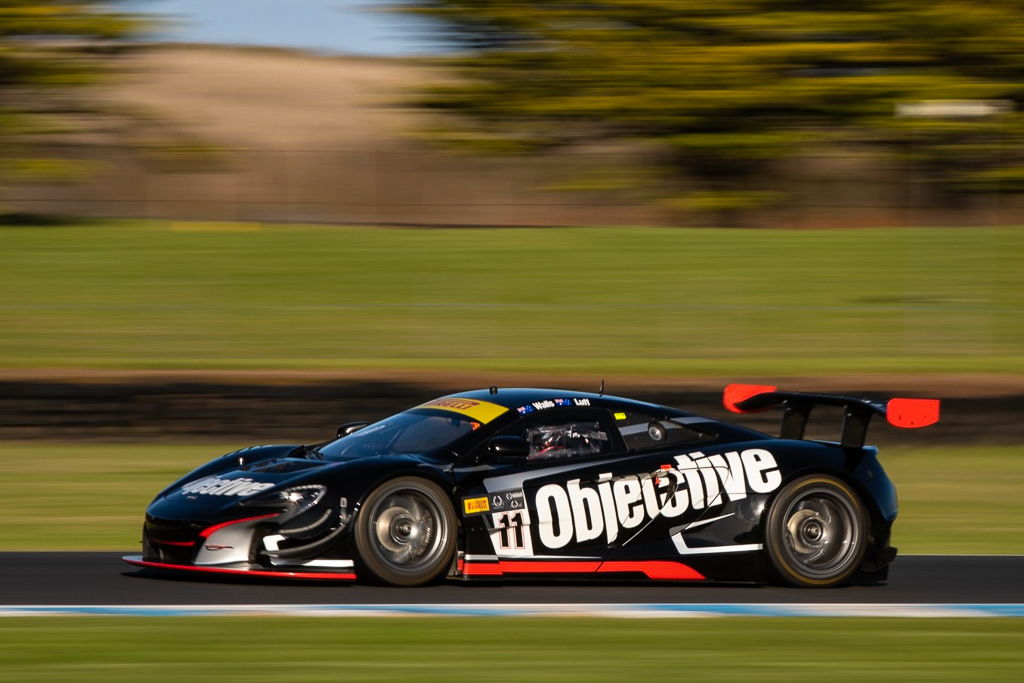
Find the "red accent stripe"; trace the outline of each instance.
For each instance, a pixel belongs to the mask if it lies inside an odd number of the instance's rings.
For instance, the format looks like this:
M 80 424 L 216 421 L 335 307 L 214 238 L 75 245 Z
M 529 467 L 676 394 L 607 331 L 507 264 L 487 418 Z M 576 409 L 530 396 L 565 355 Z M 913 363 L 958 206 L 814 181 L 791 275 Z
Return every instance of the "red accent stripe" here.
M 593 573 L 601 566 L 600 561 L 499 561 L 499 567 L 503 573 Z
M 280 512 L 276 513 L 272 513 L 223 522 L 212 526 L 199 533 L 200 537 L 207 538 L 217 531 L 228 526 L 244 522 L 257 520 L 271 517 L 275 517 L 281 514 Z
M 183 541 L 179 542 L 162 540 L 153 538 L 150 538 L 151 542 L 155 544 L 161 545 L 174 546 L 189 547 L 195 545 L 195 541 Z
M 601 565 L 597 573 L 636 572 L 643 572 L 650 580 L 702 580 L 707 578 L 687 565 L 679 562 L 669 561 L 608 561 Z
M 652 580 L 702 580 L 706 578 L 694 569 L 682 563 L 670 561 L 609 561 L 603 563 L 599 561 L 552 561 L 510 560 L 490 563 L 464 562 L 463 573 L 467 576 L 497 576 L 520 573 L 543 574 L 616 573 L 642 573 Z
M 495 563 L 481 563 L 466 561 L 463 564 L 462 571 L 465 576 L 501 576 L 503 573 L 499 565 Z
M 355 572 L 339 573 L 255 570 L 193 565 L 180 565 L 149 561 L 131 557 L 122 557 L 123 561 L 133 565 L 154 568 L 194 572 L 282 578 L 319 579 L 346 580 L 356 580 Z

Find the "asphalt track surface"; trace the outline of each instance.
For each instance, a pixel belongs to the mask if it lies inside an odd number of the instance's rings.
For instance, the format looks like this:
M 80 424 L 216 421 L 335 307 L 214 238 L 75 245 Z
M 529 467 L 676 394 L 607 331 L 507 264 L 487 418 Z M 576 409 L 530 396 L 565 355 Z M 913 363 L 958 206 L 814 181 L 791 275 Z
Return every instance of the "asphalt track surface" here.
M 0 554 L 0 605 L 229 605 L 254 604 L 420 604 L 641 603 L 865 603 L 1024 603 L 1024 556 L 906 556 L 896 559 L 886 585 L 852 586 L 822 591 L 768 586 L 736 586 L 680 584 L 599 584 L 570 582 L 469 584 L 451 582 L 422 588 L 395 588 L 339 583 L 204 577 L 168 578 L 122 563 L 118 552 L 27 552 Z

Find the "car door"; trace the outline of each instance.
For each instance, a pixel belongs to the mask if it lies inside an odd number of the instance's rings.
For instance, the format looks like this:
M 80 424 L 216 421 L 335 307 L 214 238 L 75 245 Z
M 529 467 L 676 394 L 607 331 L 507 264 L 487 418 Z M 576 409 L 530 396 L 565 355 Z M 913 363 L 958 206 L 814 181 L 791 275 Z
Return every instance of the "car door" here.
M 480 465 L 463 472 L 460 478 L 465 516 L 473 519 L 466 528 L 476 530 L 476 538 L 467 538 L 467 562 L 497 562 L 503 570 L 491 573 L 509 573 L 509 569 L 540 573 L 595 572 L 612 549 L 629 542 L 665 509 L 671 508 L 677 480 L 662 467 L 671 463 L 664 454 L 628 451 L 615 422 L 622 412 L 594 406 L 590 408 L 552 408 L 524 416 L 499 431 L 496 436 L 513 436 L 525 439 L 531 446 L 528 458 L 512 461 L 483 458 Z
M 704 418 L 668 415 L 637 408 L 615 413 L 615 421 L 628 451 L 627 460 L 636 458 L 648 468 L 654 467 L 665 481 L 657 490 L 657 500 L 630 538 L 615 546 L 607 556 L 609 560 L 676 560 L 688 556 L 748 551 L 760 548 L 748 536 L 756 524 L 763 499 L 754 495 L 777 488 L 778 470 L 771 453 L 762 449 L 734 449 L 713 432 L 714 423 Z
M 600 560 L 607 545 L 603 513 L 598 495 L 591 487 L 601 477 L 617 471 L 625 449 L 606 411 L 599 408 L 555 407 L 521 417 L 497 432 L 495 436 L 515 436 L 526 440 L 531 446 L 529 457 L 513 459 L 478 455 L 481 465 L 457 473 L 462 496 L 464 516 L 481 518 L 487 530 L 488 548 L 496 558 L 583 558 Z

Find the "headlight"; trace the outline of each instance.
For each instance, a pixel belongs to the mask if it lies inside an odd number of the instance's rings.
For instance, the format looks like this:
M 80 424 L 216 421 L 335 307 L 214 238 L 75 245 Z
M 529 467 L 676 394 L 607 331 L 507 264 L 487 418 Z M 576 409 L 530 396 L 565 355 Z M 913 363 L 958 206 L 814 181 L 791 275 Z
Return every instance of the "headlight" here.
M 240 505 L 255 507 L 277 508 L 282 510 L 283 514 L 273 521 L 280 524 L 300 515 L 313 507 L 322 499 L 326 492 L 326 487 L 322 485 L 302 485 L 268 493 L 263 495 L 258 495 L 240 502 Z

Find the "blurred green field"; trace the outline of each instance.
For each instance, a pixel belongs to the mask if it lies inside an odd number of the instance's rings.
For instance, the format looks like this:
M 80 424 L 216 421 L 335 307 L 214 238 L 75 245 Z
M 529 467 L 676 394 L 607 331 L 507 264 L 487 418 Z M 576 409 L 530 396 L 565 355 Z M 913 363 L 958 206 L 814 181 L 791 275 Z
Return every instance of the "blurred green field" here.
M 5 523 L 0 526 L 0 550 L 137 550 L 144 509 L 155 494 L 174 479 L 202 463 L 240 445 L 69 444 L 0 442 L 0 505 Z M 903 553 L 1024 553 L 1024 459 L 1016 447 L 982 446 L 970 448 L 888 448 L 882 460 L 900 492 L 900 515 L 894 528 L 893 542 Z
M 0 680 L 36 681 L 245 680 L 360 681 L 615 681 L 700 679 L 704 680 L 853 681 L 876 680 L 940 681 L 1017 681 L 1024 666 L 1024 619 L 700 619 L 666 620 L 430 618 L 422 619 L 160 618 L 0 618 Z
M 0 368 L 283 369 L 443 369 L 713 375 L 812 375 L 860 372 L 1024 372 L 1024 228 L 906 229 L 825 231 L 620 228 L 432 230 L 123 221 L 62 227 L 0 227 Z

